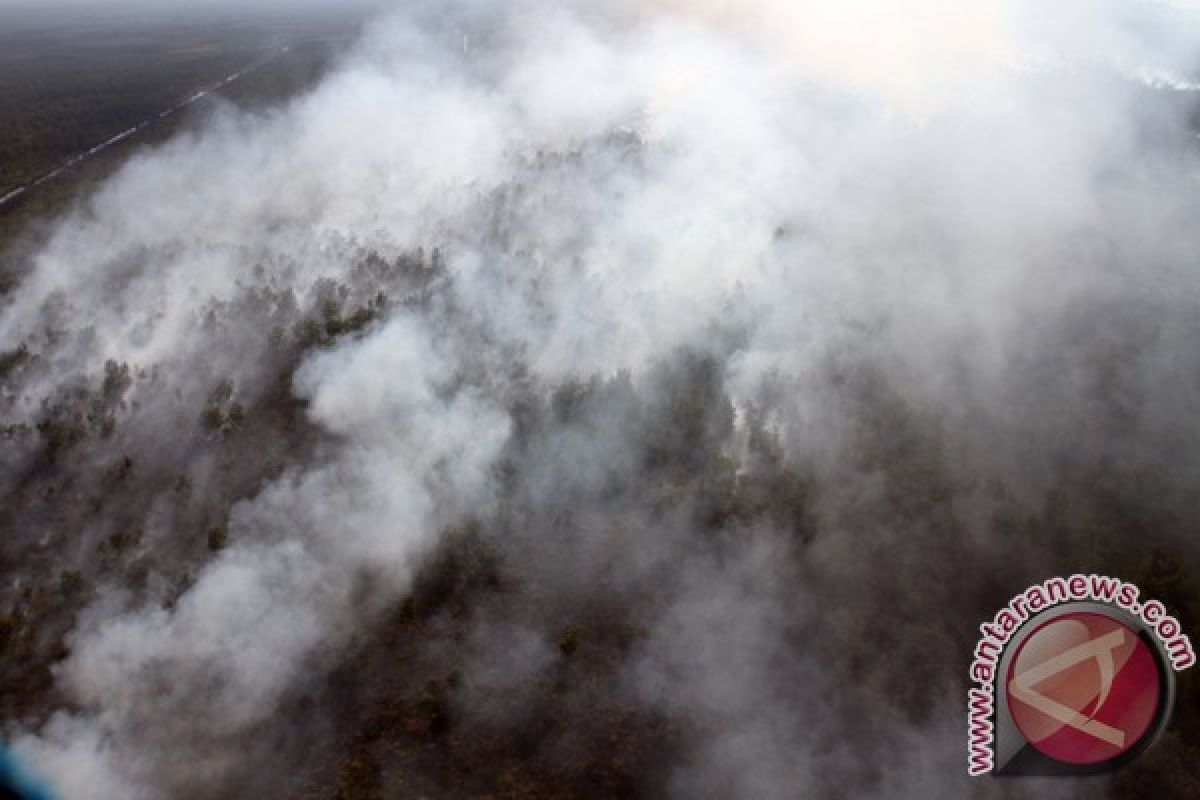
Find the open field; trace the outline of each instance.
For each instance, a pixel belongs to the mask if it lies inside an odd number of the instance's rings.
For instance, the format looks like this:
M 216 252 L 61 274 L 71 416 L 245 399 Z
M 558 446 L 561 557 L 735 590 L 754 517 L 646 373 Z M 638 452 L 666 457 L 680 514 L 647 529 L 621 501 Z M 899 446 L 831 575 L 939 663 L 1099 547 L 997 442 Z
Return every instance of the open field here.
M 216 97 L 245 107 L 264 108 L 294 95 L 319 77 L 334 52 L 352 37 L 357 21 L 294 19 L 242 23 L 202 21 L 148 24 L 132 29 L 126 25 L 65 23 L 29 30 L 19 28 L 0 31 L 0 199 L 10 198 L 0 204 L 0 254 L 22 240 L 38 236 L 39 228 L 109 173 L 137 149 L 163 140 L 202 117 Z M 179 108 L 197 92 L 245 70 L 236 81 L 217 87 L 207 96 Z M 93 154 L 88 152 L 135 128 L 131 134 Z M 12 271 L 0 260 L 0 277 Z

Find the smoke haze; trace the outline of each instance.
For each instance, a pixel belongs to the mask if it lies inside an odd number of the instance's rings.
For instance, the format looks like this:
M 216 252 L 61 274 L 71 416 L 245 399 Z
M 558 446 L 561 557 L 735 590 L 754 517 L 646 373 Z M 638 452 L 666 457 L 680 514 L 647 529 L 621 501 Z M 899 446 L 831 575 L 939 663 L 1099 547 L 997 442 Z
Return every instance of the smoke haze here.
M 1159 2 L 717 2 L 457 2 L 411 4 L 382 16 L 317 88 L 268 113 L 218 109 L 199 128 L 141 152 L 61 220 L 37 252 L 8 255 L 23 278 L 0 308 L 0 477 L 6 497 L 3 608 L 27 608 L 29 658 L 54 663 L 13 714 L 13 748 L 67 799 L 299 797 L 349 749 L 366 748 L 378 796 L 485 796 L 499 783 L 461 765 L 500 760 L 509 796 L 832 797 L 1017 797 L 1020 787 L 964 778 L 964 676 L 975 627 L 1016 591 L 1053 573 L 1095 570 L 1138 580 L 1187 611 L 1188 596 L 1170 576 L 1196 563 L 1194 488 L 1200 475 L 1199 169 L 1192 123 L 1199 17 L 1188 5 Z M 1146 762 L 1145 790 L 1115 778 L 1036 786 L 1040 797 L 1192 796 L 1197 727 L 1192 711 Z M 431 711 L 408 729 L 449 730 L 434 756 L 402 737 L 361 745 L 346 728 L 367 705 L 418 695 Z

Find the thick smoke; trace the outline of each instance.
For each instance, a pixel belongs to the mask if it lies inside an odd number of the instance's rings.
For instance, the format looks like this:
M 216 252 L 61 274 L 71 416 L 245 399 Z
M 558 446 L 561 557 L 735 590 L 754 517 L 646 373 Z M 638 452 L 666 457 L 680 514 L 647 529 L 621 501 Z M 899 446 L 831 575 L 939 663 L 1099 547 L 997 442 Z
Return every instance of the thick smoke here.
M 457 760 L 497 752 L 492 740 L 521 740 L 506 781 L 590 796 L 775 797 L 1007 796 L 1012 786 L 965 782 L 962 679 L 974 626 L 1012 593 L 1052 572 L 1158 563 L 1160 550 L 1195 556 L 1188 495 L 1200 473 L 1197 409 L 1200 174 L 1190 122 L 1197 16 L 1171 3 L 751 2 L 544 3 L 428 3 L 380 20 L 317 89 L 272 113 L 218 112 L 198 130 L 141 153 L 60 222 L 2 308 L 5 524 L 6 603 L 43 625 L 24 645 L 54 664 L 20 706 L 14 747 L 69 799 L 298 796 L 346 750 L 347 675 L 364 703 L 423 691 L 456 744 L 437 765 L 381 745 L 368 753 L 385 796 L 483 794 L 445 778 Z M 1185 734 L 1159 748 L 1160 792 L 1187 794 Z M 1046 797 L 1128 791 L 1120 783 L 1039 785 Z M 602 749 L 613 763 L 581 779 L 569 765 L 594 761 Z

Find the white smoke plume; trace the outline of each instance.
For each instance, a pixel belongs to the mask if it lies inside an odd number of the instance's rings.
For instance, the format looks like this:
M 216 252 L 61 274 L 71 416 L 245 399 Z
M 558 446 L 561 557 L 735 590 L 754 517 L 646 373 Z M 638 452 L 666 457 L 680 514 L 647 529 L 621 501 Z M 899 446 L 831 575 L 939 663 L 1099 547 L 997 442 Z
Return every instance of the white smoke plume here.
M 31 496 L 62 423 L 54 410 L 80 386 L 116 384 L 108 440 L 92 445 L 62 433 L 75 468 L 101 474 L 120 453 L 147 488 L 61 529 L 50 504 L 24 518 L 29 553 L 48 553 L 89 578 L 92 594 L 70 628 L 45 709 L 21 721 L 14 747 L 69 800 L 297 796 L 304 724 L 296 711 L 410 594 L 416 577 L 454 530 L 490 528 L 511 577 L 537 589 L 480 602 L 463 633 L 444 619 L 421 658 L 458 665 L 454 711 L 467 727 L 503 731 L 535 712 L 532 686 L 577 645 L 553 640 L 597 606 L 626 608 L 639 625 L 610 684 L 573 695 L 572 704 L 630 704 L 669 721 L 671 753 L 657 766 L 655 789 L 680 797 L 1009 796 L 1011 787 L 965 783 L 961 715 L 963 641 L 989 608 L 1053 558 L 1038 537 L 1063 469 L 1111 463 L 1107 478 L 1150 474 L 1159 501 L 1173 508 L 1200 472 L 1194 353 L 1200 178 L 1189 118 L 1200 17 L 1186 5 L 1148 2 L 690 2 L 461 2 L 416 4 L 382 17 L 316 89 L 267 114 L 220 110 L 200 128 L 138 155 L 59 223 L 0 310 L 0 341 L 38 355 L 7 379 L 0 402 L 13 445 L 1 459 L 5 492 Z M 93 557 L 97 543 L 132 525 L 150 574 L 132 588 Z M 724 491 L 753 506 L 743 486 L 760 486 L 763 505 L 802 496 L 804 515 L 743 517 L 705 505 Z M 211 553 L 179 544 L 209 497 L 228 499 Z M 256 411 L 284 398 L 298 409 L 288 445 L 255 435 Z M 367 315 L 303 346 L 281 340 L 310 313 L 345 321 L 356 307 Z M 534 399 L 560 420 L 524 427 L 519 401 Z M 892 614 L 932 616 L 919 643 Z M 657 471 L 661 452 L 696 458 L 667 478 Z M 10 600 L 39 578 L 31 565 L 5 589 Z M 399 278 L 376 298 L 369 264 Z M 439 793 L 412 775 L 389 791 Z M 216 443 L 236 427 L 247 444 L 224 452 Z M 587 745 L 566 739 L 553 754 L 569 761 Z M 103 489 L 75 481 L 56 503 Z M 697 536 L 697 519 L 723 518 L 718 534 Z

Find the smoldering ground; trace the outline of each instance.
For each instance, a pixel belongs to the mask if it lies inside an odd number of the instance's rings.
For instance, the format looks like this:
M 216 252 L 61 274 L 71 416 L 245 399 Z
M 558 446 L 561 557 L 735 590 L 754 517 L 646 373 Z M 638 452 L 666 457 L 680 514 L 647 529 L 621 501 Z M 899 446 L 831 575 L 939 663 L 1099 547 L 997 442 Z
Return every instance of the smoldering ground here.
M 382 18 L 317 89 L 268 114 L 217 112 L 203 128 L 136 156 L 18 266 L 27 276 L 3 305 L 4 708 L 15 750 L 69 798 L 484 796 L 897 797 L 1016 796 L 1030 787 L 965 779 L 965 670 L 977 625 L 1018 590 L 1053 573 L 1095 570 L 1136 581 L 1187 619 L 1200 619 L 1194 572 L 1197 468 L 1197 168 L 1190 93 L 1197 19 L 1186 8 L 1154 3 L 1000 4 L 980 10 L 927 1 L 895 13 L 868 3 L 425 4 Z M 1183 676 L 1177 718 L 1165 742 L 1118 778 L 1036 786 L 1039 796 L 1192 796 L 1198 730 L 1196 687 Z

